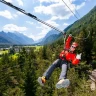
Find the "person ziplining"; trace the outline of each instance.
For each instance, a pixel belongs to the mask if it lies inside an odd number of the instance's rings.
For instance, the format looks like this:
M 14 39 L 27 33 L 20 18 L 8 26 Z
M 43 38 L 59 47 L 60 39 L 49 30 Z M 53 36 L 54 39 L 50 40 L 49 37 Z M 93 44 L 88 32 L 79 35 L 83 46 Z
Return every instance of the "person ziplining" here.
M 75 52 L 78 47 L 78 43 L 74 42 L 73 43 L 71 42 L 72 40 L 73 39 L 71 34 L 70 34 L 67 39 L 65 43 L 64 49 L 63 50 L 60 54 L 58 59 L 53 62 L 51 66 L 49 66 L 49 68 L 44 72 L 43 76 L 38 78 L 38 81 L 41 86 L 45 86 L 44 85 L 46 82 L 50 77 L 55 68 L 60 67 L 61 69 L 61 73 L 59 78 L 59 82 L 56 84 L 56 88 L 58 88 L 59 89 L 64 87 L 65 88 L 69 86 L 70 84 L 69 78 L 68 80 L 67 77 L 68 64 L 69 62 L 73 64 L 71 65 L 78 65 L 80 63 L 81 57 L 81 53 L 76 55 L 76 52 Z

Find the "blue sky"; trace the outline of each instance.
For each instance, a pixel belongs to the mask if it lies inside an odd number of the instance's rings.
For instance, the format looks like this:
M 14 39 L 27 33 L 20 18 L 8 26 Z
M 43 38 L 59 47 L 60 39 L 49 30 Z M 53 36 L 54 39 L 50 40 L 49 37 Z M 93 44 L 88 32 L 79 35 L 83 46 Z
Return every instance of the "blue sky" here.
M 62 30 L 68 26 L 69 25 L 76 21 L 77 19 L 71 12 L 68 8 L 62 1 L 63 0 L 6 0 L 4 1 L 10 2 L 14 5 L 25 10 L 25 11 L 34 15 L 38 18 L 56 27 L 61 30 Z M 51 28 L 23 14 L 0 2 L 0 31 L 11 32 L 20 32 L 36 41 L 37 40 L 44 37 L 48 32 L 48 31 L 52 30 Z M 64 0 L 66 3 L 74 13 L 79 19 L 81 18 L 91 10 L 96 4 L 96 0 Z M 79 16 L 78 14 L 79 12 Z

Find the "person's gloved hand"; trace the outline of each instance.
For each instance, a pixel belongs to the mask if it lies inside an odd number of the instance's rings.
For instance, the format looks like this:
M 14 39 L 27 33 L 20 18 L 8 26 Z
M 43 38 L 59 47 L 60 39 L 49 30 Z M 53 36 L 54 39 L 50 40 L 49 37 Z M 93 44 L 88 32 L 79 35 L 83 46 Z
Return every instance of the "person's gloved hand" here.
M 70 37 L 72 37 L 72 34 L 69 34 Z
M 82 53 L 78 54 L 77 53 L 76 59 L 81 59 L 81 57 Z

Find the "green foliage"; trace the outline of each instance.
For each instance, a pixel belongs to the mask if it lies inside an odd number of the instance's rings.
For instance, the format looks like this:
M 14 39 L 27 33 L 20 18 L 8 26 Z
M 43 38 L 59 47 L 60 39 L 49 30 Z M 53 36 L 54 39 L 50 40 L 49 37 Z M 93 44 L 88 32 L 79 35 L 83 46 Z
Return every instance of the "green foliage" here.
M 87 70 L 92 70 L 90 66 L 91 65 L 86 64 L 86 61 L 79 64 L 80 65 L 76 67 L 72 66 L 72 67 L 68 72 L 68 78 L 70 79 L 71 83 L 70 87 L 66 89 L 56 89 L 55 86 L 58 81 L 59 75 L 61 71 L 61 69 L 57 68 L 53 73 L 49 80 L 46 83 L 44 87 L 42 87 L 38 84 L 37 79 L 40 75 L 41 76 L 54 60 L 58 58 L 59 54 L 58 52 L 60 52 L 63 48 L 63 40 L 59 41 L 58 41 L 52 45 L 47 45 L 43 47 L 39 48 L 40 49 L 36 51 L 34 48 L 22 48 L 19 53 L 16 60 L 10 57 L 12 55 L 7 54 L 3 55 L 0 61 L 0 71 L 1 69 L 0 76 L 0 95 L 3 96 L 41 96 L 64 96 L 91 96 L 92 93 L 94 95 L 96 93 L 95 91 L 93 92 L 90 91 L 90 83 L 86 81 L 88 81 L 88 77 Z M 58 42 L 62 42 L 60 46 Z M 95 62 L 96 61 L 92 62 L 95 63 Z
M 3 93 L 3 96 L 25 96 L 24 92 L 18 87 L 12 88 L 11 87 L 7 89 L 6 92 Z

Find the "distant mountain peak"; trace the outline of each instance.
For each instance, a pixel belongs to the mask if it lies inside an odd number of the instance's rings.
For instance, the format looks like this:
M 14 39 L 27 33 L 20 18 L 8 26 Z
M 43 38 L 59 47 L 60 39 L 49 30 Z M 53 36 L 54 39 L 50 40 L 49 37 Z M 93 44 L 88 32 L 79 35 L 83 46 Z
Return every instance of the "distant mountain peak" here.
M 7 32 L 7 33 L 3 31 L 0 32 L 0 36 L 1 42 L 0 43 L 9 44 L 14 44 L 12 45 L 16 44 L 19 45 L 17 44 L 21 45 L 20 44 L 22 45 L 25 44 L 23 45 L 28 44 L 33 44 L 34 40 L 33 39 L 28 37 L 21 33 L 17 32 Z

